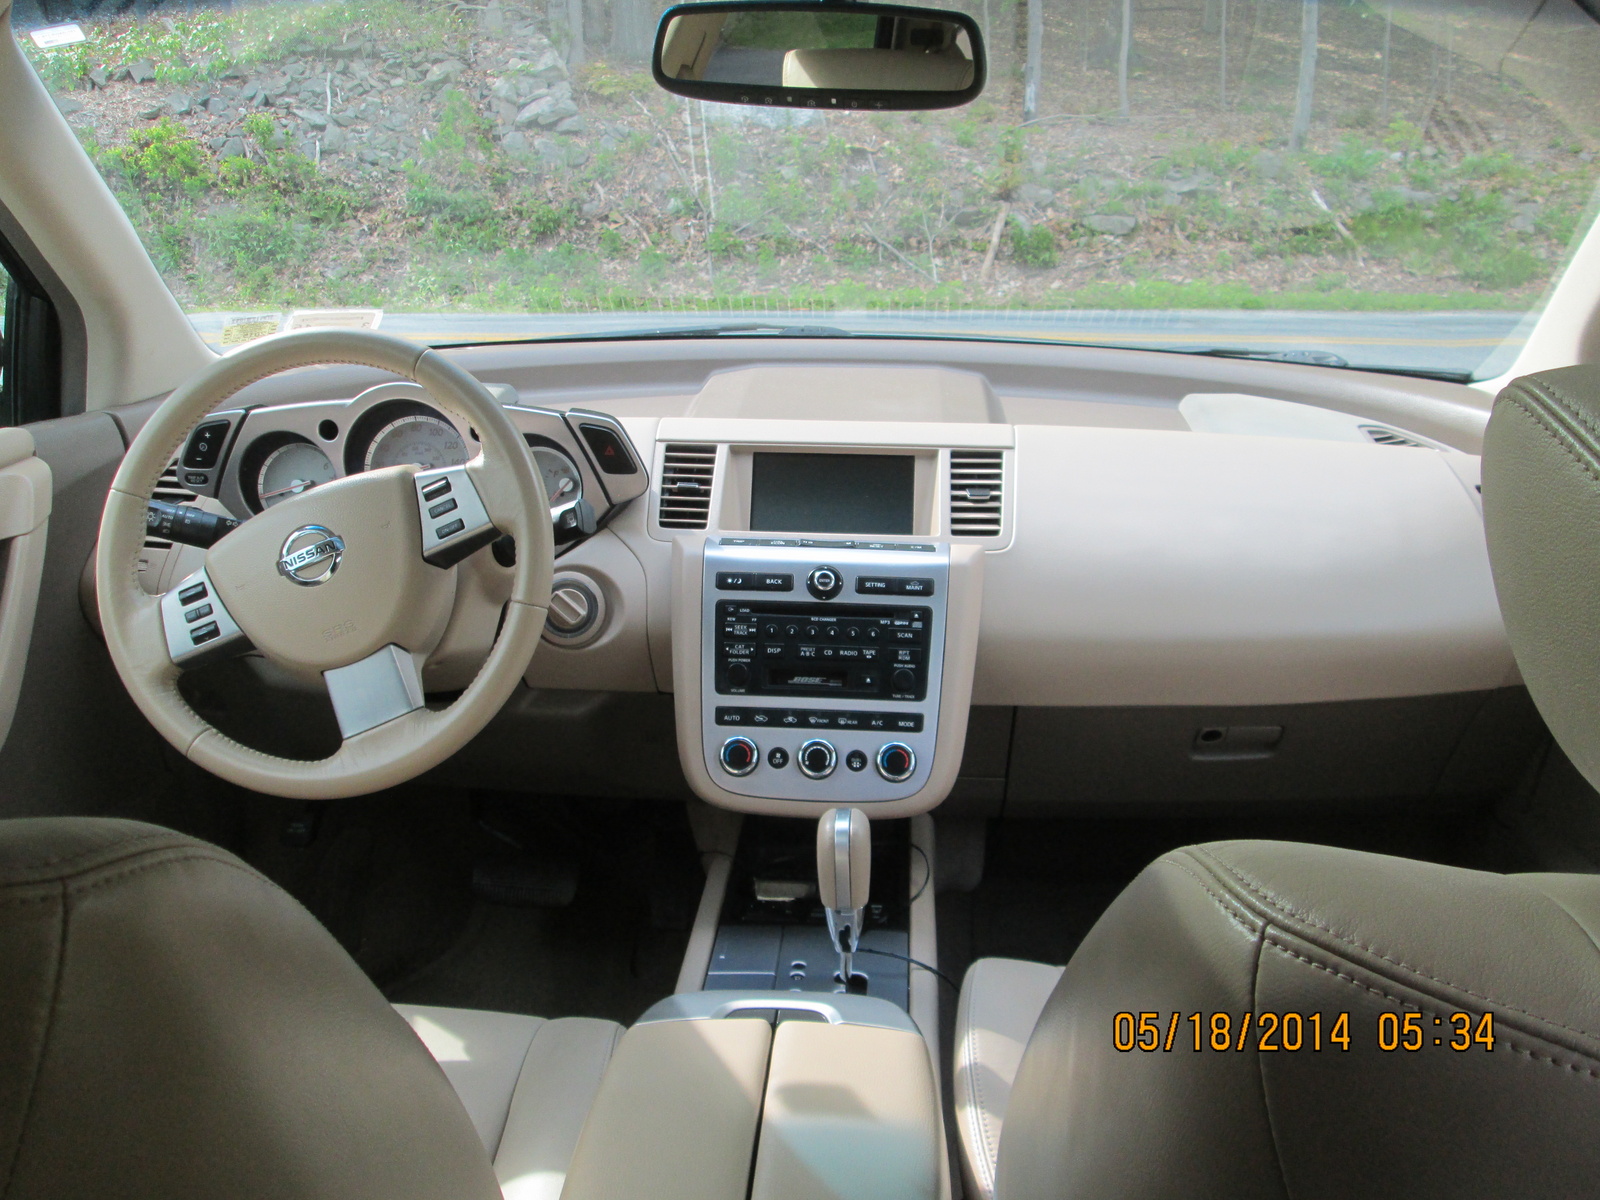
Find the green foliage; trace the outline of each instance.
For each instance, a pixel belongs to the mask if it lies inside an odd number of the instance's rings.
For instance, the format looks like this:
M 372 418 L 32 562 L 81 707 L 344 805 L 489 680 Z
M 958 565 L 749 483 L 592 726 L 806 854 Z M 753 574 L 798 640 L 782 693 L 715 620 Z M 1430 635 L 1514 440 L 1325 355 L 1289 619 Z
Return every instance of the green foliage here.
M 1330 154 L 1311 156 L 1310 160 L 1313 171 L 1322 176 L 1351 181 L 1367 180 L 1384 160 L 1384 152 L 1357 137 L 1351 136 L 1344 139 L 1338 149 Z
M 615 67 L 603 60 L 594 60 L 585 64 L 578 72 L 576 86 L 586 93 L 609 101 L 625 101 L 631 98 L 650 96 L 657 88 L 649 72 L 627 70 Z
M 214 176 L 209 153 L 183 127 L 165 117 L 150 128 L 134 131 L 127 146 L 109 149 L 104 153 L 103 164 L 124 177 L 126 182 L 136 188 L 171 196 L 181 193 L 198 194 Z
M 1058 250 L 1055 236 L 1049 228 L 1041 224 L 1024 229 L 1020 224 L 1013 227 L 1010 238 L 1013 255 L 1016 261 L 1025 266 L 1037 268 L 1054 268 L 1058 261 Z
M 1383 140 L 1384 145 L 1391 151 L 1410 152 L 1420 150 L 1424 143 L 1423 130 L 1412 122 L 1403 118 L 1396 118 L 1390 123 L 1388 131 Z

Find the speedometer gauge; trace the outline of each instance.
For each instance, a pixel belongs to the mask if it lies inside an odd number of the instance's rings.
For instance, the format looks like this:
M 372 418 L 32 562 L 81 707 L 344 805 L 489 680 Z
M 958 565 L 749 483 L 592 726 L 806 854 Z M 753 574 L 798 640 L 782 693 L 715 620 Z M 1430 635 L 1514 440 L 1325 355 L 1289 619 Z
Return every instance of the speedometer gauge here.
M 331 481 L 336 475 L 335 467 L 326 454 L 316 446 L 306 442 L 294 441 L 272 450 L 262 462 L 256 478 L 256 495 L 261 507 L 268 508 L 318 485 Z
M 400 417 L 380 428 L 367 448 L 363 469 L 368 470 L 404 464 L 411 464 L 430 469 L 462 465 L 470 457 L 466 443 L 454 426 L 439 417 L 417 414 Z
M 582 497 L 581 477 L 576 467 L 568 457 L 559 451 L 545 446 L 532 446 L 530 450 L 541 475 L 552 510 L 571 504 Z

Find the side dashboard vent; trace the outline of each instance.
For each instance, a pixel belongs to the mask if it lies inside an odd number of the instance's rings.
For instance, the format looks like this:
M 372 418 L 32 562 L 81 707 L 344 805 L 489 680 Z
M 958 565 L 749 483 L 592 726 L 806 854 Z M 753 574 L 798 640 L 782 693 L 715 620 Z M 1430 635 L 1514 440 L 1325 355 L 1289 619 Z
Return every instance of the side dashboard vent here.
M 1428 443 L 1389 427 L 1377 425 L 1364 424 L 1359 427 L 1371 442 L 1381 445 L 1420 448 L 1429 448 Z
M 703 530 L 707 527 L 715 473 L 716 447 L 712 445 L 668 444 L 664 448 L 657 523 L 663 528 Z
M 980 537 L 1000 536 L 1002 528 L 1003 450 L 967 450 L 955 449 L 950 452 L 949 503 L 949 529 L 953 536 Z
M 190 504 L 198 499 L 197 494 L 185 487 L 179 481 L 178 464 L 175 459 L 162 474 L 152 492 L 152 499 L 175 504 Z M 145 549 L 169 550 L 173 543 L 160 539 L 147 537 L 144 542 Z

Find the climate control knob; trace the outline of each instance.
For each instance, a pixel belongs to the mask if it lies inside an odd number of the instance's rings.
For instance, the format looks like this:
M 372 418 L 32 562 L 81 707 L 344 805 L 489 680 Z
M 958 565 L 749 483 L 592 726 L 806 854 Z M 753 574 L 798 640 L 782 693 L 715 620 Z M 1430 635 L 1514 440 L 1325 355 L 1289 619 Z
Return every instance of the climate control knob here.
M 797 756 L 797 762 L 802 773 L 811 779 L 820 780 L 832 775 L 837 763 L 837 753 L 831 743 L 821 739 L 812 739 L 802 745 Z
M 723 769 L 733 776 L 740 777 L 750 774 L 760 762 L 759 748 L 749 739 L 741 736 L 735 736 L 726 740 L 720 749 L 719 759 Z
M 876 767 L 879 774 L 886 780 L 893 783 L 901 783 L 910 778 L 915 771 L 916 763 L 915 754 L 911 748 L 903 743 L 894 742 L 886 744 L 880 748 L 876 756 Z
M 819 600 L 830 600 L 839 594 L 843 586 L 843 578 L 838 569 L 830 566 L 819 566 L 810 573 L 807 580 L 807 588 L 811 595 Z

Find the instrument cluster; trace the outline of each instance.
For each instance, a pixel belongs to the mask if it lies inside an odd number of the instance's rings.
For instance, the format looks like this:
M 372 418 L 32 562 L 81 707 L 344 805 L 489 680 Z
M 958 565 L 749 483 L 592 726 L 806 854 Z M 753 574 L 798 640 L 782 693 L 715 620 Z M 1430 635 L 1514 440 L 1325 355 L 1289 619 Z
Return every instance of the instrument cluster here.
M 344 476 L 408 463 L 430 470 L 462 465 L 480 453 L 475 431 L 436 408 L 420 385 L 399 383 L 378 385 L 349 400 L 317 401 L 217 413 L 204 427 L 208 441 L 200 448 L 193 437 L 177 465 L 182 485 L 189 490 L 216 498 L 240 520 Z M 514 403 L 515 393 L 500 385 L 502 404 L 524 438 L 547 491 L 560 554 L 592 533 L 616 509 L 643 492 L 647 485 L 644 467 L 619 424 L 606 414 L 533 408 Z M 604 455 L 604 470 L 597 466 L 591 446 Z M 627 461 L 618 463 L 617 446 Z

